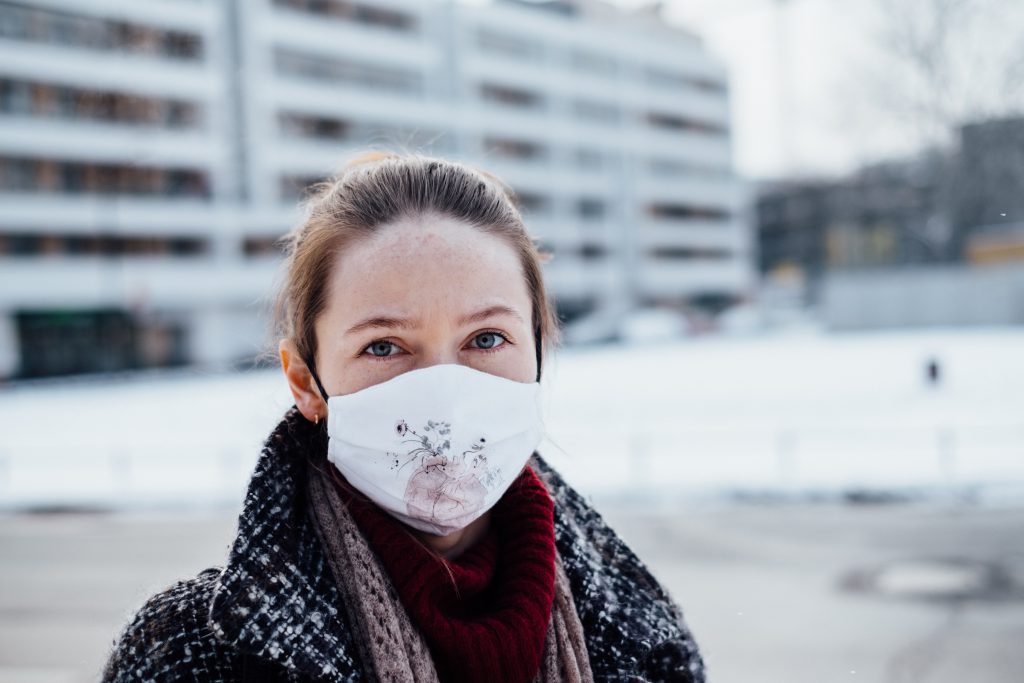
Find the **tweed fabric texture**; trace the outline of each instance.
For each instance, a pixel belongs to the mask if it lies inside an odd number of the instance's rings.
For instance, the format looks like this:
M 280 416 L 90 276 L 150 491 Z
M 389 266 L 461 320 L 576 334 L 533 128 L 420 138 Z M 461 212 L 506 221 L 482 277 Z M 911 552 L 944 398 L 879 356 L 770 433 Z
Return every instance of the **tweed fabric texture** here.
M 353 631 L 365 668 L 372 668 L 378 679 L 395 683 L 435 683 L 453 676 L 439 676 L 423 634 L 415 626 L 385 566 L 371 548 L 371 544 L 342 498 L 331 474 L 313 466 L 309 476 L 311 513 L 328 553 L 328 560 L 334 571 L 350 621 L 359 627 Z M 588 683 L 592 681 L 585 641 L 562 564 L 554 552 L 550 557 L 553 595 L 535 675 L 529 679 L 535 683 Z M 516 661 L 502 662 L 503 651 L 492 652 L 485 640 L 474 648 L 465 643 L 457 642 L 466 664 L 484 658 L 460 676 L 468 680 L 525 680 L 528 676 L 518 673 L 516 667 L 526 665 Z M 502 507 L 523 489 L 538 492 L 547 502 L 544 507 L 550 525 L 551 506 L 546 489 L 532 471 L 525 471 L 500 501 L 494 513 L 507 513 Z M 492 647 L 500 648 L 516 636 L 515 631 L 506 632 L 504 623 L 496 619 L 496 623 L 478 622 L 485 637 L 495 632 L 500 640 Z M 417 575 L 430 575 L 405 552 L 402 558 Z M 420 558 L 431 558 L 430 553 L 416 553 Z M 522 658 L 513 650 L 511 658 Z M 501 619 L 513 619 L 510 614 Z M 488 675 L 480 673 L 486 667 Z
M 334 572 L 354 639 L 364 668 L 379 680 L 397 683 L 440 683 L 427 643 L 413 624 L 384 568 L 338 494 L 330 475 L 311 467 L 309 482 L 311 515 L 327 552 L 328 562 Z
M 310 459 L 326 461 L 327 430 L 308 421 L 292 405 L 265 442 L 247 490 L 235 538 L 223 567 L 210 567 L 151 596 L 133 614 L 115 640 L 101 675 L 101 681 L 241 681 L 242 654 L 266 661 L 288 682 L 325 681 L 354 683 L 374 680 L 364 669 L 342 598 L 307 509 L 306 480 Z M 548 489 L 553 501 L 556 544 L 584 635 L 595 682 L 635 683 L 661 681 L 705 683 L 705 665 L 682 610 L 602 516 L 535 451 L 529 463 Z
M 536 680 L 545 683 L 553 682 L 572 683 L 592 683 L 594 679 L 590 666 L 589 654 L 586 649 L 586 639 L 576 609 L 567 575 L 560 557 L 556 552 L 555 599 L 540 671 Z

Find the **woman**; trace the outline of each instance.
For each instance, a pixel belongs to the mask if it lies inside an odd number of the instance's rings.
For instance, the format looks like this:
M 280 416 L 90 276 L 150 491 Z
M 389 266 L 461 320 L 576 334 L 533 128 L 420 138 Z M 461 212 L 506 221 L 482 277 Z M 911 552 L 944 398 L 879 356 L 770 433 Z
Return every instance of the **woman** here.
M 509 188 L 491 175 L 464 165 L 426 157 L 371 153 L 355 160 L 310 196 L 305 221 L 287 237 L 286 275 L 276 308 L 280 342 L 277 352 L 295 402 L 267 439 L 248 489 L 227 566 L 210 568 L 151 597 L 125 628 L 105 667 L 103 680 L 474 681 L 705 681 L 704 663 L 680 609 L 627 546 L 535 450 L 543 431 L 538 399 L 543 358 L 558 340 L 557 320 L 544 290 L 540 255 L 525 229 Z

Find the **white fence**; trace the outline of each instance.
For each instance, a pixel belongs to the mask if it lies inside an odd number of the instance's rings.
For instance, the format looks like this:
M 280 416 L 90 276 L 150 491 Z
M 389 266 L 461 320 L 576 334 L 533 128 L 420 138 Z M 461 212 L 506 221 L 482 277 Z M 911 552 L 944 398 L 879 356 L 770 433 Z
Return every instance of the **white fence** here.
M 1024 493 L 1024 423 L 1006 424 L 907 426 L 851 425 L 764 427 L 556 431 L 538 449 L 583 494 L 625 498 L 702 496 L 745 491 L 790 494 L 812 491 L 837 493 L 845 491 L 949 490 L 970 487 L 1016 487 Z M 182 441 L 109 448 L 57 442 L 0 445 L 0 508 L 63 507 L 94 507 L 124 509 L 206 507 L 239 508 L 260 449 L 233 444 Z
M 549 457 L 577 487 L 597 494 L 635 496 L 687 494 L 713 494 L 744 491 L 786 493 L 813 492 L 836 493 L 860 490 L 891 491 L 919 491 L 1012 486 L 1024 488 L 1024 422 L 1011 424 L 863 427 L 857 425 L 779 428 L 718 428 L 612 433 L 577 432 L 555 435 L 554 440 L 563 449 Z

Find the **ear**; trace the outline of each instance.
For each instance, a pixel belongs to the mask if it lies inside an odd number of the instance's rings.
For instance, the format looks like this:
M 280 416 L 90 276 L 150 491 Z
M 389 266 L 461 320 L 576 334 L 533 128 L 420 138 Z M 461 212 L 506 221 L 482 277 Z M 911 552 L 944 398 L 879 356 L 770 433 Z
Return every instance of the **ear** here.
M 297 407 L 306 419 L 314 422 L 318 416 L 321 421 L 327 418 L 327 405 L 319 391 L 309 369 L 299 353 L 296 345 L 291 339 L 285 338 L 279 342 L 279 354 L 282 367 Z

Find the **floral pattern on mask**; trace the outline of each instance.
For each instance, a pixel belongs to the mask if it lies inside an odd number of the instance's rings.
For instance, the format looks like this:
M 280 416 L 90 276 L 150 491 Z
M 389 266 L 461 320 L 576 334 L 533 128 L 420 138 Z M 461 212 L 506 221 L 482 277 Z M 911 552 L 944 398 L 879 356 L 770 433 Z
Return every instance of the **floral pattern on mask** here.
M 420 433 L 408 425 L 405 420 L 398 420 L 395 425 L 396 436 L 407 437 L 401 442 L 409 445 L 404 454 L 392 452 L 388 454 L 392 461 L 390 467 L 398 475 L 408 464 L 416 467 L 407 484 L 404 497 L 409 515 L 443 524 L 462 517 L 475 515 L 484 505 L 488 490 L 500 484 L 502 480 L 501 468 L 489 466 L 485 449 L 487 438 L 481 437 L 462 453 L 451 453 L 451 423 L 428 419 Z

